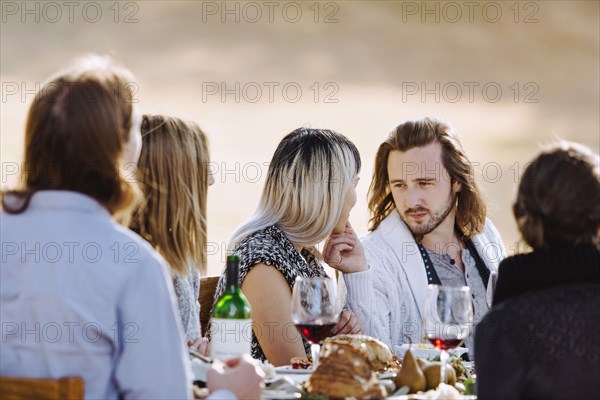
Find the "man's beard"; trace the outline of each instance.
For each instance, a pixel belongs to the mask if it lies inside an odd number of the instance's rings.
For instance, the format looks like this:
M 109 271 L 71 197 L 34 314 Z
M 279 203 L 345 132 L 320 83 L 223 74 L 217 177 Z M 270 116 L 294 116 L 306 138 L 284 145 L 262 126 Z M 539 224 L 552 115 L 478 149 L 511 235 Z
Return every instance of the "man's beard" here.
M 453 209 L 456 203 L 456 193 L 451 192 L 446 203 L 444 204 L 441 212 L 432 215 L 428 209 L 421 207 L 406 209 L 402 215 L 401 214 L 403 220 L 415 238 L 419 238 L 430 233 L 438 227 L 443 222 Z M 415 212 L 426 212 L 430 214 L 431 218 L 427 223 L 422 223 L 415 226 L 411 225 L 408 221 L 409 219 L 408 214 Z

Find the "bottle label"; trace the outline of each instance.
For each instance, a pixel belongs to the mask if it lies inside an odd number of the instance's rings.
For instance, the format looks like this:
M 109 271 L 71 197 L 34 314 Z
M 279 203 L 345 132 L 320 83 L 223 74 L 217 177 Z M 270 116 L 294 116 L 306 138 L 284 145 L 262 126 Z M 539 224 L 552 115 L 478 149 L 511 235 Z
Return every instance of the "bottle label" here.
M 211 324 L 211 357 L 223 360 L 238 357 L 244 354 L 251 354 L 252 332 L 252 319 L 227 319 L 213 318 Z

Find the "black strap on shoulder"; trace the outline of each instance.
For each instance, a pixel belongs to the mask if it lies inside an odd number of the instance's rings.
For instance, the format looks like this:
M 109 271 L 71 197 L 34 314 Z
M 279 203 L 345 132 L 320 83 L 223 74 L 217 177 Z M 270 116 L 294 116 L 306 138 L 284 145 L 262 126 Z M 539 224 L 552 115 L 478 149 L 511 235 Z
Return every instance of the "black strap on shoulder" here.
M 487 289 L 490 273 L 488 268 L 481 257 L 478 253 L 471 239 L 468 239 L 464 241 L 468 249 L 475 261 L 476 267 L 483 282 L 485 288 Z
M 417 243 L 419 249 L 424 263 L 428 281 L 428 284 L 441 285 L 440 279 L 435 269 L 427 251 L 421 243 Z
M 484 286 L 487 289 L 490 273 L 489 269 L 486 265 L 481 257 L 477 251 L 475 245 L 471 239 L 465 239 L 464 235 L 457 225 L 455 228 L 457 234 L 461 237 L 472 257 L 474 258 L 477 269 Z

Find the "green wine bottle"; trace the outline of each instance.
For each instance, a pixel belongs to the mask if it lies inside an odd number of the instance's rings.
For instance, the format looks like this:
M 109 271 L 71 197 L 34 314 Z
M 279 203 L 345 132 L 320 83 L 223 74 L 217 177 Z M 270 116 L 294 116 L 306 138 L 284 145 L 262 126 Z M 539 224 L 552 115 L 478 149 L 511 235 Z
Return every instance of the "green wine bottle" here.
M 252 331 L 251 309 L 247 299 L 242 292 L 239 285 L 239 267 L 240 259 L 238 255 L 227 255 L 225 289 L 216 303 L 212 311 L 211 340 L 211 356 L 215 358 L 223 360 L 251 353 Z

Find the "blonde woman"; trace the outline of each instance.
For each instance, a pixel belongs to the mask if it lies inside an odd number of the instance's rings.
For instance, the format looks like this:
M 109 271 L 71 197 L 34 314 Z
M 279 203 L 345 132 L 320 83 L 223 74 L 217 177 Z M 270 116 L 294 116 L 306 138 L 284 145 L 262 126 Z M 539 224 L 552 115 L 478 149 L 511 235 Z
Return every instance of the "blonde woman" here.
M 291 292 L 296 277 L 327 276 L 320 262 L 322 258 L 315 246 L 330 237 L 333 232 L 348 232 L 347 244 L 340 244 L 338 240 L 330 240 L 325 253 L 334 257 L 344 250 L 343 264 L 365 263 L 364 252 L 356 236 L 347 222 L 350 211 L 356 201 L 355 189 L 360 168 L 360 156 L 354 144 L 341 134 L 328 130 L 301 128 L 290 133 L 282 140 L 274 153 L 258 208 L 254 215 L 232 235 L 230 247 L 241 256 L 240 273 L 241 288 L 251 304 L 254 329 L 252 347 L 252 357 L 263 360 L 267 359 L 275 366 L 289 364 L 291 357 L 310 355 L 310 345 L 301 339 L 295 330 L 290 314 Z M 362 333 L 362 327 L 351 311 L 345 309 L 333 333 Z M 219 297 L 224 288 L 224 276 L 221 276 L 215 298 Z
M 169 265 L 180 316 L 187 344 L 202 353 L 206 353 L 208 342 L 201 338 L 198 297 L 200 288 L 200 275 L 205 272 L 207 239 L 206 214 L 207 189 L 215 180 L 208 170 L 209 160 L 208 142 L 204 133 L 195 123 L 168 116 L 158 115 L 144 115 L 141 127 L 143 145 L 138 163 L 137 176 L 144 195 L 144 201 L 134 214 L 132 228 L 148 241 L 166 260 Z M 209 370 L 207 386 L 218 393 L 212 393 L 216 399 L 225 396 L 223 389 L 234 393 L 237 398 L 258 398 L 262 388 L 262 374 L 254 365 L 243 359 L 235 359 Z
M 143 145 L 138 165 L 137 176 L 144 195 L 144 201 L 134 215 L 131 227 L 151 244 L 165 259 L 169 266 L 185 336 L 188 345 L 199 346 L 201 339 L 198 296 L 200 287 L 200 275 L 206 269 L 206 203 L 208 186 L 213 182 L 207 168 L 209 159 L 207 138 L 196 124 L 168 116 L 152 115 L 144 115 L 142 123 L 142 135 Z

